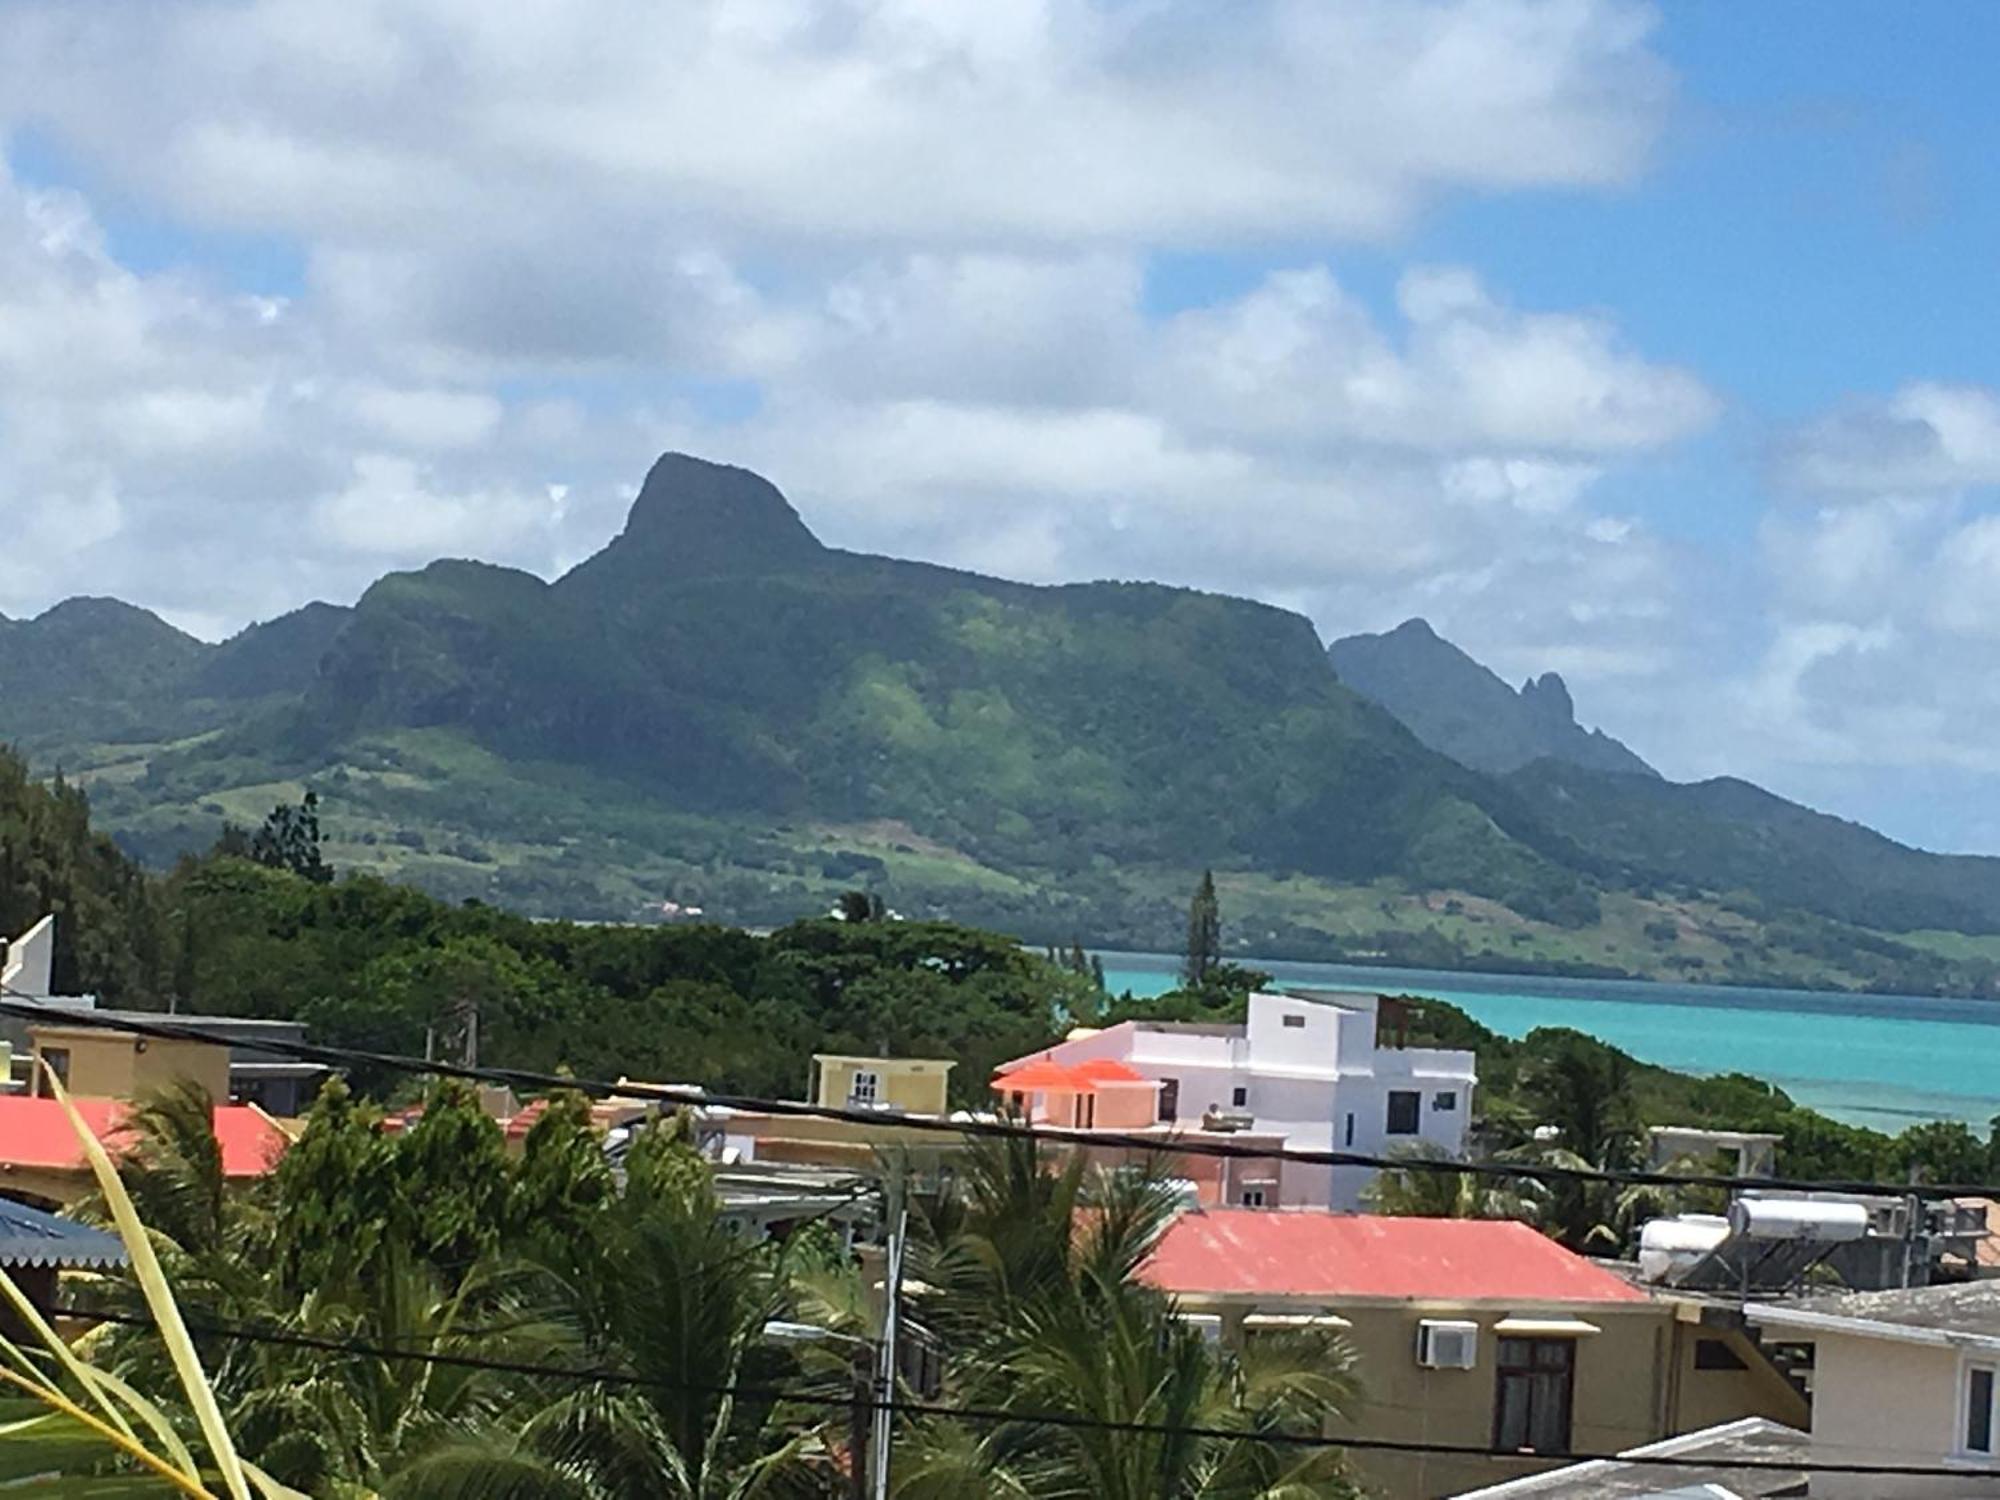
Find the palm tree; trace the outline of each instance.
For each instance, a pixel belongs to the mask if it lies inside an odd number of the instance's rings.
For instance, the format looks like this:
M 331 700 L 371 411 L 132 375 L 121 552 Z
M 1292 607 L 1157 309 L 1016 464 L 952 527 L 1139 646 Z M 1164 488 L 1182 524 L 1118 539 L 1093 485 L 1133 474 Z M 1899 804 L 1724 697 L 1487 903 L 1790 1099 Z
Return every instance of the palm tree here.
M 1620 1052 L 1577 1032 L 1559 1033 L 1522 1082 L 1542 1122 L 1538 1157 L 1544 1166 L 1611 1173 L 1640 1165 L 1643 1138 L 1632 1086 L 1632 1061 Z M 1555 1178 L 1548 1184 L 1547 1232 L 1577 1251 L 1616 1252 L 1650 1204 L 1649 1190 L 1633 1191 L 1606 1180 Z
M 1407 1169 L 1384 1169 L 1366 1188 L 1363 1195 L 1371 1212 L 1392 1216 L 1462 1219 L 1509 1219 L 1538 1224 L 1546 1208 L 1548 1195 L 1532 1177 L 1503 1177 L 1482 1173 L 1413 1165 Z M 1425 1143 L 1400 1149 L 1395 1155 L 1416 1162 L 1450 1163 L 1454 1158 L 1435 1144 Z M 1495 1160 L 1521 1160 L 1517 1154 Z
M 978 1429 L 947 1419 L 916 1425 L 901 1442 L 894 1488 L 899 1500 L 977 1493 L 1037 1500 L 1088 1494 L 1099 1500 L 1240 1500 L 1351 1495 L 1338 1452 L 1259 1441 L 1283 1433 L 1317 1435 L 1355 1392 L 1351 1353 L 1340 1339 L 1316 1331 L 1253 1336 L 1241 1353 L 1220 1354 L 1177 1316 L 1173 1302 L 1137 1275 L 1176 1210 L 1175 1193 L 1159 1175 L 1141 1171 L 1093 1172 L 1076 1156 L 1053 1168 L 1032 1142 L 1012 1139 L 973 1150 L 960 1192 L 922 1220 L 915 1255 L 918 1275 L 932 1291 L 915 1314 L 952 1349 L 946 1392 L 960 1404 L 1013 1415 Z M 1076 1418 L 1102 1426 L 1056 1426 L 1034 1420 L 1043 1413 Z M 1228 1440 L 1191 1434 L 1192 1427 L 1228 1431 Z
M 604 1221 L 589 1277 L 567 1286 L 567 1315 L 577 1332 L 573 1367 L 606 1372 L 608 1379 L 581 1384 L 568 1380 L 539 1393 L 512 1434 L 438 1444 L 390 1477 L 383 1493 L 395 1500 L 748 1500 L 827 1475 L 829 1445 L 819 1429 L 825 1410 L 795 1411 L 761 1392 L 794 1381 L 795 1361 L 765 1338 L 766 1325 L 787 1310 L 777 1252 L 746 1245 L 721 1221 L 703 1170 L 678 1131 L 648 1131 L 628 1154 L 626 1189 Z

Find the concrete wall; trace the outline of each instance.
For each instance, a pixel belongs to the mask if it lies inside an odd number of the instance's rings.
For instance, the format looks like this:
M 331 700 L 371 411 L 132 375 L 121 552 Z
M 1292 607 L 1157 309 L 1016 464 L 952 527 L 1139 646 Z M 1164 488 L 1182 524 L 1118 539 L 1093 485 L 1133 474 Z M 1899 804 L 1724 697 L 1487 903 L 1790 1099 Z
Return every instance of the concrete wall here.
M 876 1103 L 912 1113 L 941 1114 L 947 1111 L 947 1090 L 951 1063 L 933 1059 L 870 1059 L 826 1057 L 819 1061 L 817 1103 L 826 1107 L 847 1108 L 851 1095 L 854 1075 L 859 1072 L 875 1072 L 881 1081 Z
M 1805 1397 L 1776 1370 L 1742 1330 L 1683 1321 L 1676 1324 L 1676 1349 L 1669 1374 L 1667 1436 L 1695 1432 L 1748 1416 L 1762 1416 L 1802 1430 L 1810 1425 L 1810 1407 Z M 1715 1341 L 1726 1347 L 1744 1367 L 1741 1371 L 1697 1368 L 1697 1348 L 1702 1341 Z
M 127 1033 L 39 1026 L 31 1028 L 33 1092 L 47 1093 L 41 1063 L 45 1051 L 65 1050 L 68 1054 L 67 1090 L 76 1096 L 132 1099 L 183 1078 L 198 1082 L 218 1104 L 229 1101 L 229 1052 L 226 1047 L 203 1042 L 137 1037 Z
M 1328 1430 L 1336 1437 L 1344 1432 L 1404 1441 L 1485 1447 L 1492 1441 L 1497 1387 L 1497 1322 L 1511 1314 L 1582 1318 L 1602 1331 L 1578 1339 L 1571 1444 L 1577 1450 L 1617 1451 L 1663 1436 L 1667 1419 L 1664 1403 L 1673 1336 L 1673 1309 L 1658 1303 L 1583 1305 L 1552 1310 L 1455 1305 L 1245 1302 L 1211 1303 L 1187 1298 L 1188 1310 L 1222 1312 L 1227 1339 L 1242 1339 L 1240 1320 L 1246 1311 L 1335 1312 L 1353 1324 L 1345 1336 L 1356 1353 L 1363 1395 L 1356 1407 Z M 1430 1500 L 1561 1465 L 1562 1460 L 1355 1452 L 1350 1459 L 1367 1493 L 1382 1500 Z M 1415 1355 L 1418 1324 L 1423 1318 L 1468 1319 L 1481 1326 L 1475 1367 L 1468 1370 L 1433 1370 L 1418 1365 Z
M 1959 1350 L 1856 1335 L 1815 1333 L 1813 1436 L 1816 1455 L 1843 1462 L 1937 1464 L 1951 1459 L 1959 1445 L 1961 1357 Z M 1902 1500 L 1906 1497 L 1962 1496 L 1974 1492 L 1965 1480 L 1945 1481 L 1823 1474 L 1813 1477 L 1814 1500 Z M 1992 1494 L 2000 1495 L 2000 1476 L 1989 1482 Z

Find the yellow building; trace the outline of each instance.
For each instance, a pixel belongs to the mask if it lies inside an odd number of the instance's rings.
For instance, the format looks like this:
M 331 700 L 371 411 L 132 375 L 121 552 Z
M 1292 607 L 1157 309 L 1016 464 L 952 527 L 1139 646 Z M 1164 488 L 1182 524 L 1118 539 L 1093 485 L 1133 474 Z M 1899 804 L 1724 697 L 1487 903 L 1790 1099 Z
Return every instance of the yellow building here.
M 38 1024 L 30 1027 L 30 1093 L 40 1097 L 49 1093 L 44 1065 L 77 1097 L 131 1099 L 179 1079 L 190 1079 L 200 1084 L 219 1103 L 230 1098 L 230 1052 L 226 1046 L 190 1040 L 153 1038 L 96 1027 Z
M 1694 1304 L 1655 1297 L 1519 1223 L 1322 1213 L 1225 1210 L 1188 1213 L 1171 1225 L 1143 1274 L 1216 1338 L 1234 1342 L 1305 1320 L 1339 1329 L 1354 1352 L 1362 1397 L 1330 1433 L 1484 1451 L 1466 1455 L 1354 1450 L 1351 1459 L 1368 1492 L 1385 1500 L 1426 1500 L 1553 1467 L 1573 1452 L 1614 1452 L 1743 1417 L 1767 1417 L 1798 1428 L 1807 1420 L 1807 1399 L 1737 1322 L 1711 1323 Z
M 821 1107 L 843 1109 L 888 1109 L 914 1114 L 943 1115 L 947 1110 L 948 1081 L 954 1062 L 934 1059 L 910 1059 L 817 1054 L 812 1059 L 811 1099 Z

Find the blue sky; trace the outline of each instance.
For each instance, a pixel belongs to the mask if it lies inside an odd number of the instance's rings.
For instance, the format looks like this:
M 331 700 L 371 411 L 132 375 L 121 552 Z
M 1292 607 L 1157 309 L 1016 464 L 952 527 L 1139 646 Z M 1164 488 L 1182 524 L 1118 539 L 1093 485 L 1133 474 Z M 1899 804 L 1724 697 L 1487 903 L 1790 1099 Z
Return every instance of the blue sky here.
M 1680 778 L 1734 772 L 1933 847 L 2000 851 L 2000 611 L 2000 373 L 1992 274 L 2000 185 L 1989 77 L 2000 12 L 1961 5 L 1643 5 L 1624 0 L 1257 0 L 1224 13 L 1189 0 L 1054 6 L 1011 0 L 516 3 L 0 3 L 0 505 L 41 564 L 0 580 L 0 612 L 28 615 L 73 592 L 118 593 L 210 638 L 317 597 L 350 599 L 384 570 L 460 553 L 554 574 L 607 539 L 652 455 L 679 446 L 767 471 L 827 539 L 1039 580 L 1132 576 L 1252 593 L 1308 613 L 1327 637 L 1421 615 L 1507 676 L 1563 670 L 1583 712 Z

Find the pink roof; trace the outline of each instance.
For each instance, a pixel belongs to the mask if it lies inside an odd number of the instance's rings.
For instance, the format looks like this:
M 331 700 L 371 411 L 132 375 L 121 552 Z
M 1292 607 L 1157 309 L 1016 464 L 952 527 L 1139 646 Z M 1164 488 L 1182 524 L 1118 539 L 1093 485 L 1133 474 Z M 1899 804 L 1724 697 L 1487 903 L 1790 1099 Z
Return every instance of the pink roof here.
M 997 1076 L 992 1085 L 997 1090 L 1020 1092 L 1056 1091 L 1067 1092 L 1083 1092 L 1088 1090 L 1089 1083 L 1075 1070 L 1042 1055 Z
M 1128 1065 L 1115 1059 L 1101 1058 L 1087 1060 L 1075 1066 L 1074 1071 L 1077 1076 L 1095 1084 L 1112 1083 L 1145 1083 L 1149 1082 L 1143 1075 Z
M 1177 1294 L 1261 1294 L 1276 1297 L 1366 1298 L 1521 1303 L 1601 1303 L 1645 1301 L 1645 1294 L 1612 1273 L 1558 1245 L 1525 1224 L 1509 1221 L 1451 1220 L 1311 1212 L 1225 1209 L 1185 1213 L 1169 1227 L 1141 1275 L 1150 1283 Z
M 82 1147 L 59 1103 L 54 1099 L 14 1095 L 0 1096 L 0 1164 L 28 1168 L 88 1170 Z M 290 1142 L 284 1132 L 263 1112 L 247 1105 L 217 1105 L 214 1112 L 214 1128 L 221 1150 L 225 1177 L 258 1177 L 269 1171 Z M 89 1130 L 114 1153 L 131 1144 L 122 1131 L 130 1106 L 122 1100 L 90 1097 L 72 1101 Z

